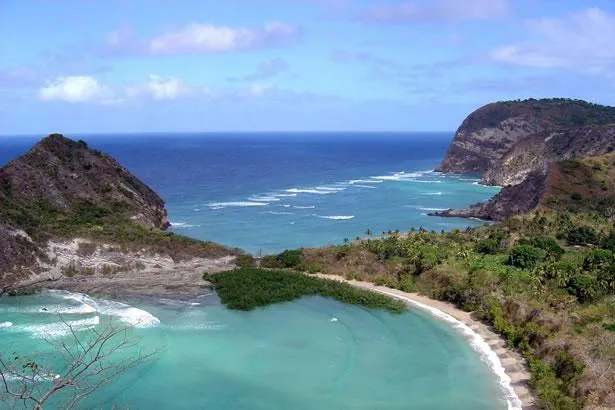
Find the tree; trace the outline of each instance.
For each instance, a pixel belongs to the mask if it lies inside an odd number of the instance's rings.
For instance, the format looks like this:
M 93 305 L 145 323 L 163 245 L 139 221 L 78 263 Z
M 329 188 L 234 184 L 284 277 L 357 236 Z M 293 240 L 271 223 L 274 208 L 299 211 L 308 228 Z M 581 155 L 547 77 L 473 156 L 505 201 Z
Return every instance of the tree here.
M 0 352 L 0 402 L 12 406 L 31 407 L 36 410 L 42 410 L 46 404 L 63 393 L 59 399 L 63 402 L 59 407 L 66 409 L 74 408 L 77 404 L 102 386 L 109 383 L 121 374 L 153 358 L 158 351 L 146 353 L 137 348 L 141 338 L 131 335 L 134 325 L 118 325 L 111 320 L 101 327 L 79 331 L 61 317 L 59 318 L 69 331 L 69 336 L 58 341 L 46 340 L 57 352 L 53 355 L 56 360 L 61 359 L 59 364 L 55 365 L 46 364 L 44 359 L 38 360 L 33 356 L 23 356 L 17 353 Z M 135 350 L 134 354 L 126 355 L 120 353 Z
M 509 260 L 509 264 L 516 267 L 523 269 L 528 269 L 533 267 L 541 258 L 541 250 L 537 248 L 530 245 L 516 245 L 510 250 Z

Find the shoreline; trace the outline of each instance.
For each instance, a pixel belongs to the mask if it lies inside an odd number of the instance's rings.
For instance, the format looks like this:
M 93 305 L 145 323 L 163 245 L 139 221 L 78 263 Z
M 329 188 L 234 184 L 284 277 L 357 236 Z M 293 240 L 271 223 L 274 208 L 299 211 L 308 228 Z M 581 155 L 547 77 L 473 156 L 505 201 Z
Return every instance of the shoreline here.
M 350 280 L 335 275 L 315 274 L 319 278 L 343 282 L 356 287 L 390 296 L 422 310 L 439 320 L 444 320 L 467 338 L 475 351 L 484 354 L 483 360 L 487 362 L 493 372 L 500 378 L 499 382 L 506 393 L 509 410 L 533 410 L 539 408 L 536 400 L 529 386 L 530 375 L 524 358 L 517 352 L 507 347 L 504 338 L 497 334 L 482 322 L 474 318 L 472 313 L 464 311 L 447 302 L 440 301 L 415 293 L 410 293 L 382 286 L 378 286 L 370 282 Z

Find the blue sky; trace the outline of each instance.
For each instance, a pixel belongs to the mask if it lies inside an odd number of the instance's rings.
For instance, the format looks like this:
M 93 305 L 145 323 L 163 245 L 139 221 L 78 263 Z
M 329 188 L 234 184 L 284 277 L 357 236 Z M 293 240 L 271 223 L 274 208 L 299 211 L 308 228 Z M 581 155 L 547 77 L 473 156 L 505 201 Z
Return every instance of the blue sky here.
M 296 130 L 454 130 L 469 112 L 490 101 L 531 97 L 571 97 L 615 105 L 615 2 L 608 0 L 179 0 L 0 0 L 0 135 L 107 132 Z

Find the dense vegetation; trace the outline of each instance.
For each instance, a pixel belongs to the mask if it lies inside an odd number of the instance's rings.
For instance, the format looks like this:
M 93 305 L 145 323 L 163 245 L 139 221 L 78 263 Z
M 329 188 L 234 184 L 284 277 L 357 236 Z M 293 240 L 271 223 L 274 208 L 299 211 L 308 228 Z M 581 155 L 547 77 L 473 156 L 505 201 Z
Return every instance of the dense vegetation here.
M 532 376 L 531 384 L 535 389 L 543 406 L 550 409 L 576 409 L 582 406 L 615 405 L 615 234 L 612 220 L 599 213 L 555 212 L 546 210 L 522 217 L 512 218 L 505 222 L 468 230 L 437 233 L 423 230 L 412 230 L 406 234 L 392 234 L 382 238 L 358 240 L 341 246 L 286 252 L 263 261 L 293 267 L 298 270 L 340 275 L 350 279 L 366 280 L 406 291 L 418 291 L 433 298 L 450 302 L 462 309 L 474 312 L 503 335 L 510 346 L 519 350 L 527 359 Z
M 335 299 L 341 302 L 358 305 L 369 308 L 384 309 L 394 313 L 399 313 L 407 310 L 404 303 L 387 296 L 356 288 L 344 283 L 308 276 L 293 272 L 266 270 L 251 268 L 242 268 L 231 271 L 211 274 L 204 274 L 204 279 L 212 283 L 223 304 L 231 309 L 248 310 L 277 303 L 292 301 L 304 296 L 317 295 Z
M 81 237 L 115 244 L 126 250 L 139 249 L 146 246 L 153 252 L 168 255 L 177 260 L 192 256 L 214 257 L 227 255 L 231 253 L 240 253 L 211 242 L 205 242 L 146 226 L 130 219 L 130 214 L 122 204 L 97 204 L 87 201 L 79 201 L 75 203 L 70 211 L 61 211 L 46 201 L 41 200 L 36 202 L 22 202 L 17 205 L 8 204 L 3 210 L 6 219 L 18 226 L 36 240 L 42 242 L 50 238 L 70 238 Z
M 576 99 L 561 98 L 539 99 L 530 98 L 532 99 L 508 101 L 502 103 L 512 109 L 520 109 L 531 110 L 551 120 L 556 125 L 564 128 L 591 125 L 599 125 L 615 123 L 615 107 L 607 106 Z

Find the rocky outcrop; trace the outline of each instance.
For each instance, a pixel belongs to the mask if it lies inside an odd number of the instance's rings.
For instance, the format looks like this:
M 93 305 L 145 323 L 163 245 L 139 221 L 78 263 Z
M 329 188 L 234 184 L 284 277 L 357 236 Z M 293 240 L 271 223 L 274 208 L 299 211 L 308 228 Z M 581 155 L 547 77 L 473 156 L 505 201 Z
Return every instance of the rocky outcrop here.
M 47 137 L 38 143 L 26 154 L 12 161 L 0 170 L 0 208 L 6 212 L 23 205 L 37 203 L 60 212 L 71 213 L 77 205 L 87 203 L 95 204 L 100 207 L 107 207 L 117 212 L 126 213 L 130 218 L 153 228 L 166 229 L 169 225 L 163 200 L 151 189 L 140 181 L 113 158 L 101 152 L 89 149 L 84 141 L 75 142 L 57 133 Z
M 580 159 L 572 159 L 548 163 L 545 167 L 530 172 L 520 184 L 507 186 L 489 201 L 473 205 L 466 209 L 448 210 L 432 214 L 437 216 L 475 218 L 486 220 L 499 221 L 504 220 L 510 216 L 524 214 L 537 209 L 549 209 L 557 211 L 589 212 L 596 213 L 607 218 L 615 217 L 615 153 L 601 156 L 597 156 Z
M 608 107 L 577 100 L 558 99 L 532 100 L 500 102 L 487 105 L 475 111 L 467 117 L 457 131 L 444 159 L 436 171 L 451 173 L 479 173 L 484 184 L 505 186 L 519 184 L 532 172 L 545 168 L 549 162 L 575 157 L 582 157 L 606 154 L 615 150 L 615 107 Z
M 240 250 L 233 250 L 214 243 L 201 241 L 164 232 L 169 225 L 163 199 L 110 156 L 89 148 L 85 142 L 71 140 L 55 133 L 43 139 L 23 155 L 0 169 L 0 295 L 20 282 L 29 286 L 48 277 L 56 281 L 62 278 L 87 275 L 110 276 L 107 282 L 112 283 L 116 274 L 123 272 L 139 273 L 144 285 L 152 281 L 152 275 L 169 274 L 190 266 L 207 266 L 208 260 L 226 260 L 240 254 Z M 54 249 L 58 243 L 72 244 L 64 254 L 64 259 L 70 258 L 71 265 L 67 267 Z M 94 262 L 88 249 L 99 249 L 106 257 Z M 170 261 L 167 269 L 157 269 L 160 260 Z M 84 248 L 73 249 L 75 243 L 86 244 Z M 149 264 L 143 262 L 134 267 L 134 261 L 154 261 Z M 155 276 L 162 282 L 170 278 Z M 81 282 L 83 278 L 76 278 L 75 282 Z
M 507 186 L 487 202 L 475 204 L 465 209 L 451 209 L 444 211 L 432 213 L 432 216 L 474 218 L 491 221 L 499 221 L 504 220 L 512 215 L 524 214 L 537 207 L 546 191 L 546 174 L 541 171 L 535 171 L 528 174 L 521 184 Z

